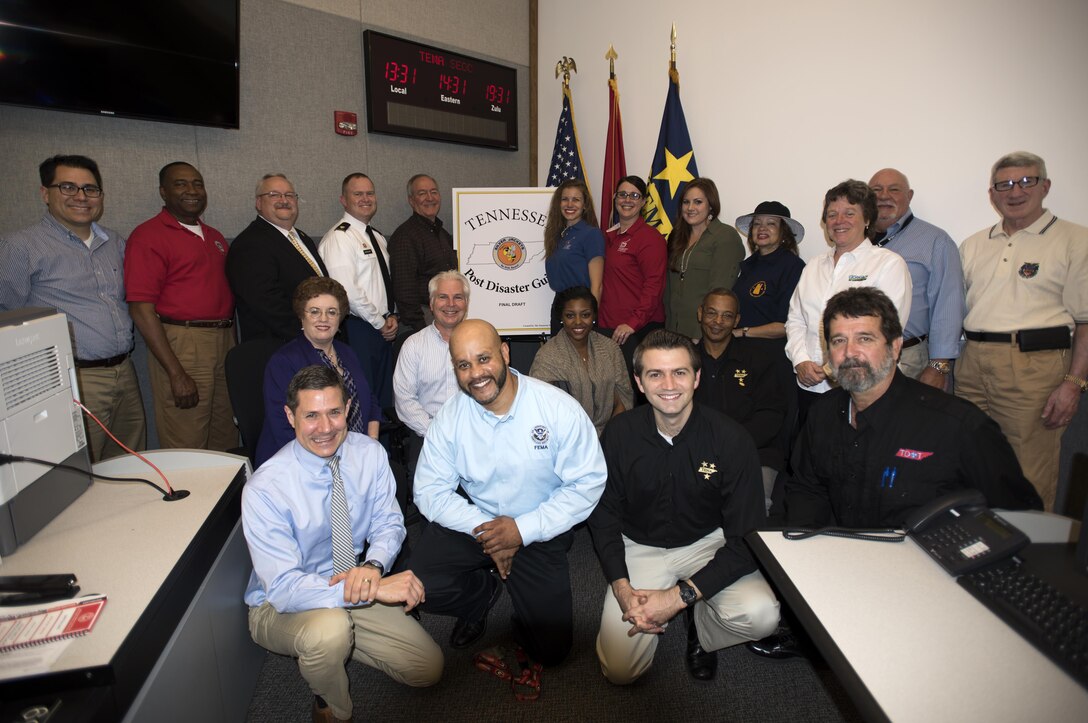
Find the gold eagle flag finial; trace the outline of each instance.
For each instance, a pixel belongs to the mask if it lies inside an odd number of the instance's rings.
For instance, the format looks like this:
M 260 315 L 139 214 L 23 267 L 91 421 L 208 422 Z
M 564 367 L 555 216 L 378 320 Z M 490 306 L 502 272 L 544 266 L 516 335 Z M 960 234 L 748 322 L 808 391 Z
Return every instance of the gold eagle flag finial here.
M 574 59 L 564 56 L 557 63 L 555 69 L 555 74 L 558 79 L 562 73 L 562 81 L 564 88 L 569 88 L 570 72 L 577 72 L 576 64 Z

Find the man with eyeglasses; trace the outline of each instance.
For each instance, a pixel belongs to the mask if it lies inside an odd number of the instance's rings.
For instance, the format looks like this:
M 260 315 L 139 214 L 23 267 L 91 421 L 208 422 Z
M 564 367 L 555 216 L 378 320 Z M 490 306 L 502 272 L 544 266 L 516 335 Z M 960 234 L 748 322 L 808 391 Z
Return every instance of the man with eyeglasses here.
M 133 325 L 126 308 L 123 272 L 125 238 L 97 223 L 103 212 L 103 185 L 99 168 L 93 159 L 78 155 L 57 155 L 40 163 L 41 197 L 48 210 L 38 223 L 0 239 L 0 310 L 12 310 L 30 306 L 52 307 L 66 314 L 73 327 L 75 361 L 82 403 L 126 446 L 136 451 L 145 447 L 145 419 L 138 383 L 130 356 L 133 346 Z M 124 453 L 92 420 L 86 421 L 90 458 L 94 461 Z
M 451 236 L 438 216 L 441 206 L 441 194 L 434 178 L 424 174 L 417 174 L 410 178 L 407 185 L 408 201 L 414 213 L 394 231 L 389 244 L 391 259 L 394 301 L 400 315 L 398 335 L 404 336 L 420 330 L 430 323 L 427 286 L 430 279 L 439 272 L 457 269 L 457 255 L 453 248 Z
M 320 242 L 319 250 L 332 278 L 340 282 L 347 292 L 350 313 L 346 320 L 347 341 L 359 358 L 373 392 L 384 408 L 392 405 L 392 343 L 397 336 L 398 320 L 393 299 L 389 256 L 386 239 L 371 223 L 378 207 L 374 183 L 365 173 L 351 173 L 343 181 L 339 200 L 345 211 L 340 223 L 328 231 Z
M 915 216 L 910 206 L 914 193 L 905 174 L 893 168 L 885 168 L 875 173 L 869 182 L 877 200 L 876 236 L 873 243 L 899 254 L 906 261 L 912 282 L 912 298 L 899 365 L 904 374 L 943 391 L 951 391 L 951 372 L 954 361 L 959 355 L 964 309 L 963 274 L 957 245 L 945 231 Z
M 966 288 L 965 346 L 957 369 L 956 394 L 976 404 L 999 424 L 1016 453 L 1025 474 L 1041 495 L 1047 511 L 1055 510 L 1061 435 L 1077 411 L 1081 396 L 1088 388 L 1088 228 L 1058 218 L 1042 205 L 1051 186 L 1043 159 L 1026 151 L 1005 155 L 993 165 L 989 197 L 1003 221 L 977 233 L 963 243 L 961 249 Z
M 227 258 L 227 276 L 236 299 L 241 342 L 264 338 L 279 339 L 286 342 L 298 334 L 298 320 L 292 308 L 293 293 L 300 282 L 311 276 L 327 276 L 328 272 L 319 254 L 317 244 L 307 235 L 295 227 L 299 211 L 300 198 L 290 181 L 282 173 L 269 173 L 258 183 L 255 193 L 257 218 L 232 241 Z
M 135 229 L 129 237 L 125 258 L 125 281 L 130 314 L 151 352 L 148 364 L 159 444 L 163 448 L 210 449 L 224 451 L 237 446 L 238 440 L 224 372 L 225 355 L 234 345 L 234 299 L 225 274 L 227 243 L 220 232 L 200 221 L 208 203 L 203 177 L 191 164 L 178 161 L 166 165 L 159 171 L 159 193 L 165 203 L 161 212 Z

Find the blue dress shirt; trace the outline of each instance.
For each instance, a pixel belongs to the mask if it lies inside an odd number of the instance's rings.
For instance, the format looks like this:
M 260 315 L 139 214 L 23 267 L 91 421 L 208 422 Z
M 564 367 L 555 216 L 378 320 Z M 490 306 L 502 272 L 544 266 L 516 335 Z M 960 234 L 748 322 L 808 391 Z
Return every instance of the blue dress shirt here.
M 423 517 L 446 528 L 468 534 L 479 525 L 501 515 L 514 518 L 525 545 L 554 538 L 588 518 L 603 493 L 607 473 L 603 454 L 593 423 L 576 400 L 556 387 L 511 370 L 518 382 L 517 393 L 508 413 L 498 418 L 465 393 L 457 393 L 439 411 L 428 430 L 415 475 L 414 500 Z M 474 504 L 455 493 L 458 486 L 462 485 Z
M 345 606 L 343 582 L 330 586 L 333 569 L 330 511 L 332 476 L 326 459 L 313 455 L 296 441 L 284 447 L 254 473 L 242 491 L 242 524 L 254 568 L 245 593 L 244 602 L 253 608 L 268 601 L 277 612 L 284 613 Z M 338 451 L 356 554 L 369 542 L 367 556 L 390 568 L 407 534 L 395 496 L 395 484 L 384 447 L 364 435 L 350 432 Z
M 38 223 L 0 239 L 0 310 L 11 310 L 31 306 L 55 308 L 64 313 L 72 324 L 75 340 L 74 352 L 77 359 L 86 360 L 105 359 L 129 352 L 133 347 L 133 326 L 125 299 L 123 272 L 124 239 L 118 233 L 92 223 L 94 237 L 89 246 L 47 212 Z
M 908 339 L 928 335 L 929 357 L 937 359 L 953 359 L 959 356 L 961 333 L 965 311 L 965 296 L 963 271 L 958 247 L 945 231 L 918 218 L 909 211 L 887 230 L 886 240 L 880 245 L 904 257 L 912 280 L 912 298 L 909 317 L 904 330 L 904 338 Z

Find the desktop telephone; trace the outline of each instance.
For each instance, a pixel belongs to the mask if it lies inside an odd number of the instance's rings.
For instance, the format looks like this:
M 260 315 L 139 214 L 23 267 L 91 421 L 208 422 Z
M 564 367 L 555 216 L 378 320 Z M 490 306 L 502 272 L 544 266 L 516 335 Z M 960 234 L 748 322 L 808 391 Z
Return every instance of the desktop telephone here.
M 1029 541 L 1023 532 L 992 512 L 986 505 L 985 497 L 976 490 L 963 490 L 938 499 L 918 509 L 907 518 L 905 526 L 909 535 L 951 575 L 958 576 L 1012 557 L 1028 545 Z

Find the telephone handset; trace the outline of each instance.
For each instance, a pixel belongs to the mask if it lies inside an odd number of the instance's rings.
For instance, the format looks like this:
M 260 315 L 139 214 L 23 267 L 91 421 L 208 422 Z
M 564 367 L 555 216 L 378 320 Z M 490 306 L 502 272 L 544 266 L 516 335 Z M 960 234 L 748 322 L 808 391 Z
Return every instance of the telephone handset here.
M 933 501 L 917 510 L 906 519 L 905 526 L 909 535 L 954 577 L 1011 557 L 1029 544 L 1028 538 L 1018 529 L 988 509 L 985 498 L 978 490 L 959 491 Z

